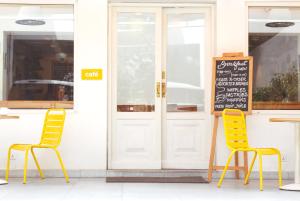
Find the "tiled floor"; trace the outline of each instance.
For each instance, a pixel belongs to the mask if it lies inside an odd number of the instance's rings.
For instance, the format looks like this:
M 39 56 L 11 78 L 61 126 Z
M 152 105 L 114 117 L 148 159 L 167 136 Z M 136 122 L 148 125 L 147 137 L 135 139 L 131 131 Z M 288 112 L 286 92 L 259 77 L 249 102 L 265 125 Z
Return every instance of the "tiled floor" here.
M 211 201 L 211 200 L 222 201 L 232 200 L 237 201 L 245 201 L 249 200 L 256 201 L 264 200 L 269 201 L 300 201 L 300 192 L 291 192 L 278 190 L 276 181 L 270 180 L 265 180 L 265 190 L 260 193 L 258 186 L 258 181 L 253 181 L 247 186 L 243 186 L 242 181 L 226 180 L 222 188 L 218 189 L 215 182 L 208 184 L 168 184 L 138 183 L 105 183 L 104 179 L 97 178 L 93 179 L 71 179 L 71 184 L 66 184 L 63 179 L 48 179 L 42 180 L 29 178 L 28 184 L 23 185 L 21 179 L 12 179 L 9 184 L 0 186 L 0 201 L 20 200 L 41 201 L 63 201 L 68 200 L 73 201 L 122 201 L 149 201 L 156 200 L 160 201 L 164 200 L 169 201 L 192 201 L 196 200 Z M 289 183 L 287 180 L 283 183 Z

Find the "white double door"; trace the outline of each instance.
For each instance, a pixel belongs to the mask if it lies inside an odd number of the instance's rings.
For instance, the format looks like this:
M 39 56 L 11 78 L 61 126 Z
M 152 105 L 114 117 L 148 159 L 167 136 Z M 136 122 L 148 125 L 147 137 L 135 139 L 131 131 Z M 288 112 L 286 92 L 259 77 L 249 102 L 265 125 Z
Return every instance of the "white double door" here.
M 111 39 L 110 52 L 111 71 L 110 95 L 111 109 L 110 113 L 109 152 L 109 169 L 200 169 L 208 167 L 208 158 L 210 138 L 209 99 L 210 90 L 211 26 L 211 8 L 185 8 L 139 7 L 111 7 L 110 30 Z

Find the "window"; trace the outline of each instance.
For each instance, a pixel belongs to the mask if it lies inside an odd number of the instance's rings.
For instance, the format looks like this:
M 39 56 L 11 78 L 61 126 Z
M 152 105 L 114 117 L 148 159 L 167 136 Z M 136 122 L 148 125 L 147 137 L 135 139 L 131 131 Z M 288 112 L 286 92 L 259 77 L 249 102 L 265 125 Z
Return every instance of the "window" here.
M 248 37 L 249 43 L 249 55 L 254 56 L 253 85 L 253 109 L 276 109 L 281 110 L 300 109 L 300 68 L 299 64 L 300 54 L 300 8 L 276 7 L 251 7 L 249 10 L 249 33 Z
M 2 68 L 0 65 L 0 76 L 2 80 L 0 83 L 0 105 L 15 108 L 43 108 L 56 107 L 73 108 L 73 88 L 74 58 L 74 47 L 73 24 L 74 19 L 73 12 L 73 6 L 69 5 L 16 5 L 4 4 L 0 6 L 0 27 L 1 31 L 0 44 L 3 52 L 0 56 L 0 64 L 2 61 Z

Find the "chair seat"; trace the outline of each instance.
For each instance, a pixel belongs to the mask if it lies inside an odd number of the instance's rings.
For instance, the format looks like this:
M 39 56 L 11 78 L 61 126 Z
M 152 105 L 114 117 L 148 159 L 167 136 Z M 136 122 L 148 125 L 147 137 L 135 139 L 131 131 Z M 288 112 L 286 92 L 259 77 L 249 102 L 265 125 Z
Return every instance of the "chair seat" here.
M 252 151 L 256 152 L 261 155 L 275 155 L 280 154 L 280 151 L 278 149 L 274 148 L 256 148 L 250 147 L 248 148 L 239 148 L 235 150 L 240 151 Z
M 11 149 L 23 151 L 28 149 L 35 148 L 54 148 L 56 147 L 46 145 L 38 144 L 13 144 L 12 146 L 11 144 Z
M 11 149 L 18 150 L 23 150 L 21 151 L 29 149 L 34 145 L 30 144 L 13 144 L 11 147 Z
M 278 149 L 274 148 L 255 148 L 253 149 L 257 150 L 258 154 L 265 155 L 275 155 L 280 154 L 280 151 Z

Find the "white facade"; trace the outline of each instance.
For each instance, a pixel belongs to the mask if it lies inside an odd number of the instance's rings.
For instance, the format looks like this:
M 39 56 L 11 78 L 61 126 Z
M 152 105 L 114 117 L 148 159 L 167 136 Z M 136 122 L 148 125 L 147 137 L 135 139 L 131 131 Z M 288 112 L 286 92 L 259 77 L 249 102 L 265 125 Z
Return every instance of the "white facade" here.
M 75 62 L 74 109 L 68 111 L 66 124 L 61 146 L 59 148 L 66 166 L 67 170 L 106 170 L 108 165 L 108 113 L 109 109 L 108 98 L 108 82 L 111 78 L 107 76 L 108 68 L 108 12 L 109 8 L 107 0 L 77 0 L 75 4 Z M 270 1 L 222 0 L 202 1 L 204 3 L 214 5 L 214 43 L 214 56 L 221 56 L 223 52 L 243 52 L 247 56 L 248 30 L 247 11 L 249 5 L 282 6 L 300 6 L 300 1 Z M 300 111 L 253 111 L 252 115 L 246 119 L 250 144 L 253 146 L 278 147 L 286 159 L 283 163 L 283 171 L 294 171 L 294 128 L 292 124 L 284 123 L 269 123 L 269 117 L 300 117 Z M 4 170 L 9 145 L 16 143 L 38 143 L 40 136 L 44 115 L 44 110 L 31 110 L 11 110 L 12 113 L 20 115 L 20 120 L 0 120 L 1 131 L 0 138 L 0 169 Z M 58 169 L 59 165 L 54 154 L 49 151 L 40 151 L 36 154 L 40 160 L 41 167 L 45 169 Z M 222 120 L 219 125 L 217 145 L 217 164 L 224 164 L 229 152 L 225 146 L 225 141 L 222 130 Z M 80 71 L 84 68 L 103 68 L 103 81 L 87 81 L 81 80 Z M 23 169 L 23 152 L 15 153 L 11 165 L 12 169 Z M 276 158 L 267 157 L 264 161 L 264 171 L 277 171 Z M 40 1 L 24 0 L 14 2 L 19 3 L 33 2 L 40 3 Z M 208 138 L 206 150 L 209 154 L 210 137 Z M 196 5 L 201 7 L 201 1 L 190 1 Z M 33 160 L 29 164 L 29 169 L 35 169 Z M 13 1 L 0 1 L 1 4 Z M 212 77 L 208 72 L 207 77 Z M 50 0 L 46 2 L 55 2 Z

